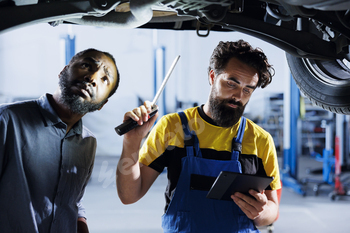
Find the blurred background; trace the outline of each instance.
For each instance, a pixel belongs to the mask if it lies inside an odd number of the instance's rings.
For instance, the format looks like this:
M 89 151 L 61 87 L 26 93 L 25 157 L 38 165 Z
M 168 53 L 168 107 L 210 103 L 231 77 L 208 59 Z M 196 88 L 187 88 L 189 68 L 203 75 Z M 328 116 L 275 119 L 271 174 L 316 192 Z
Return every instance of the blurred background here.
M 180 31 L 140 29 L 119 29 L 66 25 L 54 27 L 44 23 L 7 32 L 0 35 L 0 104 L 29 99 L 37 98 L 46 93 L 53 93 L 57 87 L 59 73 L 75 53 L 88 48 L 94 48 L 111 53 L 115 58 L 121 77 L 119 89 L 102 110 L 85 115 L 82 122 L 96 135 L 98 143 L 94 173 L 86 190 L 85 203 L 91 232 L 103 233 L 116 232 L 161 232 L 160 222 L 164 206 L 164 190 L 167 182 L 165 174 L 161 174 L 156 183 L 141 201 L 133 205 L 125 206 L 120 203 L 115 188 L 115 170 L 122 148 L 122 138 L 115 133 L 114 128 L 122 122 L 124 113 L 140 105 L 146 100 L 152 100 L 165 75 L 176 56 L 181 56 L 158 103 L 161 115 L 205 103 L 209 93 L 207 70 L 211 53 L 220 41 L 246 40 L 254 47 L 259 47 L 264 51 L 275 70 L 275 75 L 271 84 L 264 89 L 257 89 L 246 108 L 245 115 L 266 129 L 274 138 L 283 180 L 283 188 L 279 218 L 274 225 L 274 230 L 265 228 L 261 231 L 289 233 L 294 232 L 349 232 L 347 224 L 349 202 L 345 195 L 338 196 L 335 192 L 334 149 L 335 119 L 343 121 L 344 143 L 342 154 L 343 174 L 347 173 L 348 149 L 348 117 L 334 114 L 314 106 L 296 90 L 297 98 L 290 97 L 294 85 L 285 57 L 285 52 L 274 46 L 258 39 L 238 32 L 210 32 L 209 37 L 200 37 L 193 31 Z M 297 102 L 298 112 L 292 116 L 293 101 Z M 290 122 L 295 119 L 295 124 Z
M 58 74 L 74 54 L 88 48 L 94 48 L 111 53 L 115 58 L 121 77 L 120 86 L 116 93 L 101 111 L 86 115 L 84 122 L 94 133 L 98 139 L 98 146 L 97 155 L 112 156 L 118 155 L 121 151 L 122 138 L 115 134 L 114 127 L 121 123 L 125 112 L 133 109 L 145 100 L 152 100 L 157 89 L 176 56 L 181 56 L 168 83 L 164 92 L 158 102 L 161 115 L 184 108 L 205 103 L 209 92 L 209 87 L 207 71 L 210 55 L 220 40 L 224 41 L 244 39 L 251 43 L 254 47 L 260 47 L 267 55 L 276 72 L 273 82 L 264 90 L 257 90 L 246 109 L 246 113 L 262 120 L 267 117 L 265 105 L 268 98 L 273 95 L 283 93 L 285 86 L 283 85 L 290 76 L 285 58 L 284 51 L 255 38 L 239 33 L 219 33 L 211 32 L 209 36 L 205 38 L 197 36 L 196 32 L 181 31 L 138 29 L 118 29 L 65 25 L 53 27 L 45 23 L 8 32 L 0 35 L 0 102 L 6 102 L 39 97 L 45 93 L 53 93 L 56 89 L 58 82 Z

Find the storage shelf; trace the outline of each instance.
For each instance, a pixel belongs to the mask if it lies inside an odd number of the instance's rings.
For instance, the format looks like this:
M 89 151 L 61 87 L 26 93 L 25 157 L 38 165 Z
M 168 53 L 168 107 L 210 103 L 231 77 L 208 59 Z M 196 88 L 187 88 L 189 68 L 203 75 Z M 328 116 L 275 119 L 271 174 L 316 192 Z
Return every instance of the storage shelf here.
M 312 105 L 311 101 L 304 99 L 305 103 L 305 117 L 302 119 L 300 119 L 300 132 L 299 130 L 300 138 L 300 152 L 302 155 L 304 151 L 310 151 L 310 149 L 319 153 L 322 153 L 322 151 L 325 147 L 326 133 L 324 132 L 313 132 L 316 130 L 320 130 L 325 126 L 325 122 L 329 123 L 329 122 L 334 120 L 334 114 L 317 106 Z

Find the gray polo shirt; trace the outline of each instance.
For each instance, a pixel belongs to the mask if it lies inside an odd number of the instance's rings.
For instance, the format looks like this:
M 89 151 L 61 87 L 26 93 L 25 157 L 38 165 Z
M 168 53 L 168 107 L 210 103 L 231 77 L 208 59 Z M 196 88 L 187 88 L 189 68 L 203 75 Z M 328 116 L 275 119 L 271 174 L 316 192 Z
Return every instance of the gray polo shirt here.
M 77 231 L 77 217 L 85 217 L 85 211 L 81 204 L 81 200 L 87 183 L 92 172 L 96 148 L 96 140 L 92 133 L 82 125 L 82 121 L 77 122 L 71 130 L 66 134 L 66 124 L 61 121 L 49 103 L 47 94 L 36 100 L 22 102 L 6 105 L 0 105 L 0 233 L 26 233 L 43 232 L 72 233 Z

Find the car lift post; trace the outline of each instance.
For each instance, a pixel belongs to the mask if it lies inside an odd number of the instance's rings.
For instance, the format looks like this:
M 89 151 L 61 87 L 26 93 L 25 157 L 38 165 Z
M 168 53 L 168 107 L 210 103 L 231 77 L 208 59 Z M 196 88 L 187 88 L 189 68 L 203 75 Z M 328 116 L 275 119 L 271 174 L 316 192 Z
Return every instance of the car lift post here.
M 336 126 L 335 147 L 335 168 L 334 181 L 335 183 L 333 192 L 330 193 L 330 197 L 333 201 L 334 200 L 339 196 L 343 196 L 347 195 L 347 194 L 344 188 L 343 183 L 340 179 L 341 173 L 341 167 L 343 163 L 344 154 L 345 146 L 344 139 L 346 139 L 345 134 L 344 126 L 346 125 L 345 116 L 343 115 L 337 114 L 336 117 Z
M 72 31 L 71 27 L 68 28 L 68 33 L 65 35 L 61 36 L 61 41 L 62 45 L 61 49 L 64 50 L 65 64 L 66 65 L 68 64 L 71 59 L 75 54 L 75 36 Z
M 302 180 L 303 184 L 307 184 L 309 182 L 316 183 L 313 188 L 314 194 L 317 196 L 319 192 L 320 187 L 326 185 L 334 185 L 333 178 L 334 177 L 332 174 L 334 169 L 335 160 L 333 155 L 334 150 L 332 149 L 332 145 L 334 141 L 333 131 L 333 123 L 332 121 L 322 120 L 321 127 L 325 129 L 325 147 L 323 150 L 322 155 L 315 153 L 315 159 L 323 163 L 322 170 L 322 180 L 317 180 L 306 178 Z
M 158 45 L 158 34 L 157 30 L 153 30 L 152 41 L 153 46 L 154 66 L 154 94 L 155 96 L 157 92 L 162 83 L 166 73 L 166 47 Z M 166 96 L 166 89 L 165 87 L 162 94 L 162 99 L 161 97 L 158 101 L 158 106 L 160 106 L 159 110 L 158 111 L 159 115 L 158 119 L 159 118 L 167 113 Z
M 332 185 L 333 183 L 331 174 L 332 172 L 332 168 L 335 162 L 333 156 L 332 142 L 334 138 L 332 134 L 333 134 L 333 123 L 330 122 L 325 124 L 325 147 L 323 150 L 322 158 L 323 166 L 323 170 L 322 175 L 323 179 L 323 183 Z
M 305 196 L 306 194 L 301 185 L 297 179 L 297 169 L 298 161 L 297 150 L 298 146 L 297 139 L 297 125 L 300 112 L 300 92 L 294 80 L 290 74 L 290 82 L 287 82 L 286 88 L 284 96 L 284 139 L 283 168 L 281 174 L 283 186 L 292 188 L 296 192 L 301 195 Z

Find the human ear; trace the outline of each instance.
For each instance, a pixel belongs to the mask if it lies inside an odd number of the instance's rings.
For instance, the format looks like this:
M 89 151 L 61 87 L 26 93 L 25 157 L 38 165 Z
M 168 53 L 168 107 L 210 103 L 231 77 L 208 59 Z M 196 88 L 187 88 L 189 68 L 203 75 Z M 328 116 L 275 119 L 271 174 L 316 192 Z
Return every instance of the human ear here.
M 209 73 L 209 83 L 211 86 L 214 82 L 215 77 L 215 73 L 213 69 L 211 69 Z
M 68 67 L 67 65 L 66 65 L 59 74 L 58 77 L 60 78 L 62 74 Z

